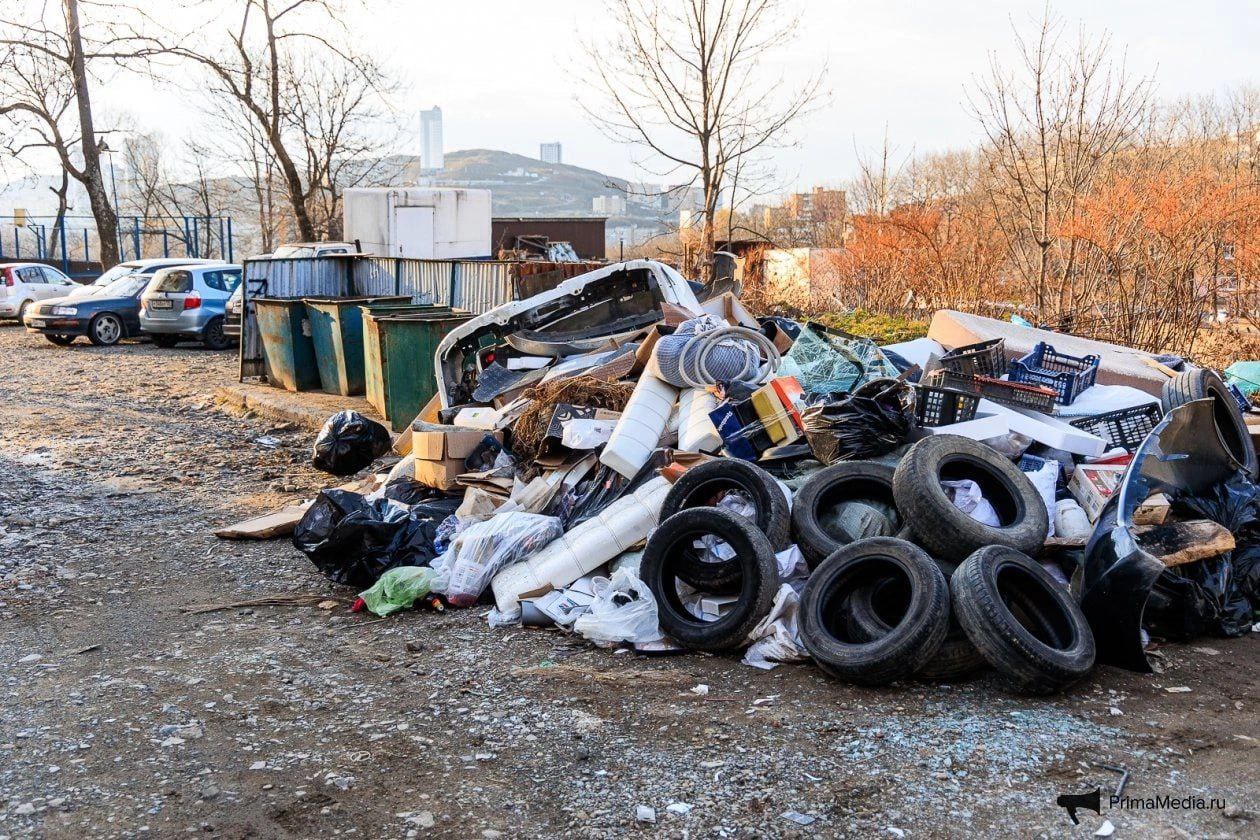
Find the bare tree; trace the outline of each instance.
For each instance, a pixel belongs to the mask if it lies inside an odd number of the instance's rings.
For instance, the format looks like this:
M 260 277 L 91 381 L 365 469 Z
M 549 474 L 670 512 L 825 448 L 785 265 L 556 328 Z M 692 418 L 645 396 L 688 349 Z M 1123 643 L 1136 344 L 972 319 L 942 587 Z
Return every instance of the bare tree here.
M 1109 37 L 1090 38 L 1082 29 L 1073 45 L 1062 43 L 1063 22 L 1046 13 L 1031 40 L 1016 33 L 1020 62 L 1017 72 L 1008 71 L 993 57 L 988 74 L 971 94 L 971 105 L 988 139 L 989 188 L 996 215 L 1005 228 L 1015 265 L 1034 288 L 1037 309 L 1043 312 L 1050 305 L 1059 310 L 1069 292 L 1076 255 L 1070 241 L 1063 253 L 1055 253 L 1059 229 L 1073 220 L 1081 195 L 1113 154 L 1124 148 L 1141 126 L 1149 104 L 1150 85 L 1146 79 L 1132 80 L 1123 64 L 1111 61 Z
M 616 34 L 606 41 L 589 43 L 586 48 L 591 74 L 592 93 L 583 104 L 588 114 L 610 137 L 642 147 L 648 153 L 639 164 L 664 177 L 681 173 L 689 186 L 699 186 L 702 196 L 699 254 L 703 279 L 711 279 L 717 209 L 735 171 L 742 169 L 741 179 L 749 179 L 747 163 L 787 140 L 786 131 L 816 100 L 821 89 L 822 74 L 787 88 L 785 80 L 768 70 L 778 52 L 792 43 L 800 22 L 788 0 L 605 0 Z
M 373 59 L 350 48 L 348 38 L 334 39 L 341 11 L 333 0 L 230 0 L 226 3 L 189 3 L 213 11 L 214 19 L 196 33 L 168 39 L 167 53 L 204 68 L 212 94 L 234 105 L 267 144 L 265 172 L 276 169 L 300 238 L 313 241 L 328 231 L 329 214 L 337 208 L 336 160 L 374 149 L 368 133 L 360 130 L 385 86 L 384 75 Z M 222 29 L 218 20 L 231 21 L 229 30 Z
M 42 147 L 53 151 L 64 173 L 85 187 L 100 241 L 102 261 L 107 267 L 119 261 L 117 220 L 101 169 L 101 147 L 92 104 L 92 86 L 99 77 L 96 67 L 141 59 L 152 54 L 152 44 L 121 22 L 133 9 L 114 2 L 96 9 L 100 17 L 89 31 L 82 18 L 81 8 L 96 5 L 75 0 L 36 3 L 31 0 L 8 0 L 0 6 L 0 113 L 12 126 L 36 138 L 20 148 Z

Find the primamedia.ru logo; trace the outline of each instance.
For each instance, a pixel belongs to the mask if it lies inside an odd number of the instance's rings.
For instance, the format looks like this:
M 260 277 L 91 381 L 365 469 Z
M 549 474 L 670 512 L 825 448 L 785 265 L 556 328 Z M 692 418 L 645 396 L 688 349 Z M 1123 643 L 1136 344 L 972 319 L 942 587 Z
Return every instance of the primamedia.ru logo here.
M 1113 795 L 1109 797 L 1109 804 L 1111 808 L 1123 810 L 1172 810 L 1176 811 L 1223 810 L 1227 805 L 1223 798 L 1194 795 L 1181 795 L 1163 794 L 1143 797 L 1125 795 L 1119 796 Z

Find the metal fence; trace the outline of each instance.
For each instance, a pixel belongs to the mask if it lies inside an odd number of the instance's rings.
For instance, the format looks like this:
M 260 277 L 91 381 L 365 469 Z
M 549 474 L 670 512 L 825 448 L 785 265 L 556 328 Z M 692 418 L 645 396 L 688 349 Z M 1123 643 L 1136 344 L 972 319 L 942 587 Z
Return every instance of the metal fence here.
M 336 256 L 315 258 L 270 259 L 244 260 L 244 298 L 240 358 L 240 377 L 264 376 L 261 338 L 249 299 L 257 297 L 281 298 L 410 295 L 413 302 L 448 306 L 480 314 L 510 301 L 537 292 L 537 276 L 550 270 L 556 282 L 594 268 L 599 264 L 571 264 L 476 260 L 424 260 L 387 257 Z M 527 294 L 522 294 L 522 275 L 534 277 Z

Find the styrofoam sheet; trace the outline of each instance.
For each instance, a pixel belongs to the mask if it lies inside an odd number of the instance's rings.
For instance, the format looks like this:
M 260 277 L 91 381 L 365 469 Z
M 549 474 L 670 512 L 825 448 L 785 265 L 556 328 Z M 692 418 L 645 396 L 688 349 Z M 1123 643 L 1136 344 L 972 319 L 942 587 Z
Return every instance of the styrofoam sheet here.
M 1017 432 L 1047 446 L 1083 456 L 1095 456 L 1103 453 L 1107 447 L 1107 442 L 1101 438 L 1071 426 L 1067 423 L 1049 416 L 1026 409 L 1014 409 L 986 399 L 981 399 L 977 411 L 982 414 L 996 413 L 1006 418 L 1010 431 Z
M 1010 430 L 1008 419 L 1000 414 L 979 414 L 973 420 L 935 427 L 921 427 L 921 431 L 926 434 L 933 435 L 954 434 L 980 441 L 1007 434 Z

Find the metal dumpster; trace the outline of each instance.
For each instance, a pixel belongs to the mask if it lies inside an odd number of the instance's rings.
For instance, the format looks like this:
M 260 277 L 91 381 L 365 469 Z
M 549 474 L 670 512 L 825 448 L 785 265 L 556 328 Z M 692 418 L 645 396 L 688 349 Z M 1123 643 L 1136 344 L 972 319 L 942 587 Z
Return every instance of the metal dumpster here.
M 374 304 L 395 305 L 410 302 L 410 296 L 377 297 L 304 298 L 320 379 L 324 391 L 345 396 L 364 394 L 365 379 L 364 372 L 362 306 Z
M 306 306 L 301 298 L 252 298 L 258 328 L 261 338 L 265 373 L 270 384 L 292 391 L 318 390 L 321 384 Z
M 360 306 L 363 326 L 363 351 L 365 371 L 365 394 L 368 401 L 385 418 L 385 400 L 382 388 L 382 378 L 379 374 L 381 367 L 381 338 L 376 319 L 392 315 L 419 314 L 446 314 L 452 311 L 450 307 L 427 304 L 395 303 L 373 303 Z
M 369 306 L 364 313 L 364 348 L 367 400 L 386 419 L 394 432 L 404 430 L 437 391 L 434 358 L 437 346 L 450 330 L 472 317 L 471 312 L 451 311 L 445 307 L 433 307 L 436 311 L 396 314 L 376 313 Z

